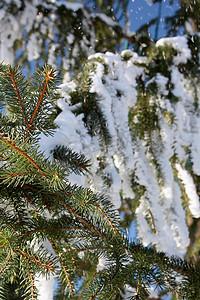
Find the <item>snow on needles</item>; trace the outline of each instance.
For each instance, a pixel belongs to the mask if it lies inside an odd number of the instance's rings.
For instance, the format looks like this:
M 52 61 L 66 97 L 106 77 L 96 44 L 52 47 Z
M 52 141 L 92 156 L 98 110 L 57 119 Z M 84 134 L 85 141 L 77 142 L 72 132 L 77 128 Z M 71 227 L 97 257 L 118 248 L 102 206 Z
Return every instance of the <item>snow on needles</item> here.
M 189 200 L 189 208 L 193 216 L 193 217 L 198 218 L 200 217 L 200 206 L 199 197 L 197 194 L 196 190 L 195 185 L 191 176 L 187 171 L 182 168 L 180 164 L 176 163 L 176 165 L 175 165 L 178 172 L 178 175 L 185 187 L 185 191 Z
M 195 184 L 189 170 L 186 170 L 186 165 L 189 160 L 195 174 L 200 175 L 200 166 L 199 162 L 200 152 L 199 136 L 200 132 L 200 116 L 199 109 L 195 109 L 194 100 L 193 83 L 190 78 L 184 78 L 177 65 L 186 63 L 192 57 L 187 45 L 187 37 L 165 38 L 157 42 L 156 47 L 170 44 L 179 52 L 174 57 L 174 64 L 169 66 L 170 78 L 164 76 L 165 74 L 157 73 L 150 81 L 144 65 L 148 61 L 130 50 L 124 51 L 120 54 L 107 53 L 103 54 L 99 53 L 88 57 L 88 67 L 92 66 L 89 76 L 91 80 L 90 91 L 95 97 L 99 112 L 103 114 L 111 140 L 106 146 L 102 147 L 102 142 L 97 135 L 91 135 L 83 119 L 85 114 L 75 115 L 74 110 L 81 104 L 71 105 L 69 92 L 76 89 L 79 84 L 78 80 L 62 84 L 60 88 L 64 98 L 57 102 L 62 111 L 55 121 L 58 126 L 53 137 L 41 136 L 41 147 L 49 156 L 56 145 L 64 145 L 79 153 L 83 154 L 92 161 L 91 174 L 84 176 L 70 175 L 69 180 L 80 185 L 91 188 L 94 192 L 102 192 L 109 197 L 118 210 L 122 204 L 121 197 L 129 198 L 136 202 L 135 195 L 136 191 L 140 197 L 136 211 L 138 236 L 146 246 L 153 243 L 159 251 L 163 251 L 168 254 L 180 256 L 185 253 L 190 241 L 188 230 L 185 219 L 185 212 L 182 205 L 182 194 L 187 195 L 188 208 L 192 216 L 196 218 L 200 217 L 199 197 L 196 191 Z M 138 132 L 147 120 L 141 119 L 140 98 L 137 79 L 142 77 L 147 89 L 154 82 L 157 87 L 157 93 L 148 97 L 149 110 L 157 120 L 157 126 L 139 136 Z M 176 100 L 175 102 L 169 95 L 168 84 L 173 87 L 170 91 Z M 143 61 L 142 67 L 137 66 Z M 102 268 L 101 261 L 98 268 Z M 131 112 L 134 112 L 131 119 Z
M 194 217 L 200 217 L 199 198 L 195 190 L 195 186 L 192 177 L 185 169 L 185 162 L 190 157 L 184 147 L 191 147 L 190 153 L 194 171 L 199 172 L 198 158 L 200 154 L 200 147 L 197 137 L 199 133 L 199 119 L 198 114 L 191 106 L 194 100 L 190 81 L 184 77 L 178 68 L 178 63 L 186 63 L 191 56 L 186 37 L 165 38 L 157 42 L 157 46 L 171 44 L 178 52 L 174 59 L 174 65 L 168 66 L 171 73 L 171 80 L 160 73 L 150 80 L 155 82 L 158 88 L 157 95 L 150 97 L 149 103 L 152 107 L 156 105 L 156 114 L 159 120 L 158 127 L 151 132 L 151 145 L 149 146 L 149 140 L 148 131 L 144 135 L 144 139 L 137 138 L 136 126 L 139 121 L 139 117 L 136 113 L 130 130 L 129 127 L 129 111 L 138 106 L 137 78 L 142 75 L 145 82 L 145 67 L 136 66 L 136 62 L 141 61 L 137 54 L 128 50 L 118 54 L 109 53 L 103 54 L 99 53 L 89 57 L 88 64 L 95 64 L 95 68 L 91 68 L 90 76 L 91 80 L 90 92 L 97 94 L 97 105 L 106 120 L 107 128 L 111 137 L 111 142 L 107 146 L 107 152 L 102 146 L 97 136 L 91 136 L 83 120 L 83 114 L 77 115 L 73 113 L 74 108 L 70 105 L 70 98 L 68 94 L 71 85 L 66 83 L 61 86 L 65 100 L 59 100 L 58 105 L 62 111 L 54 122 L 59 126 L 54 136 L 47 142 L 45 136 L 41 141 L 41 147 L 46 148 L 49 143 L 49 153 L 58 143 L 67 146 L 91 159 L 92 164 L 91 171 L 92 175 L 83 176 L 71 175 L 69 179 L 73 182 L 90 188 L 94 191 L 105 193 L 112 201 L 117 209 L 121 206 L 121 196 L 134 199 L 135 195 L 133 187 L 143 187 L 144 192 L 139 201 L 139 205 L 136 211 L 138 223 L 138 237 L 142 239 L 145 245 L 155 244 L 158 250 L 163 251 L 171 255 L 183 255 L 189 243 L 189 235 L 185 219 L 185 214 L 182 204 L 182 183 L 189 200 L 189 209 Z M 174 102 L 167 98 L 169 93 L 167 86 L 169 79 L 173 84 L 173 93 L 180 101 Z M 99 169 L 99 160 L 103 157 L 104 169 Z M 105 177 L 110 184 L 105 184 Z M 150 219 L 151 227 L 146 221 Z M 147 80 L 147 85 L 151 85 Z M 176 162 L 173 157 L 177 157 Z
M 176 36 L 178 37 L 163 38 L 157 41 L 156 45 L 157 47 L 162 46 L 166 45 L 164 44 L 169 44 L 173 46 L 173 48 L 177 50 L 179 54 L 174 57 L 174 64 L 177 65 L 181 63 L 187 63 L 187 60 L 191 58 L 191 52 L 187 44 L 187 40 L 186 36 Z

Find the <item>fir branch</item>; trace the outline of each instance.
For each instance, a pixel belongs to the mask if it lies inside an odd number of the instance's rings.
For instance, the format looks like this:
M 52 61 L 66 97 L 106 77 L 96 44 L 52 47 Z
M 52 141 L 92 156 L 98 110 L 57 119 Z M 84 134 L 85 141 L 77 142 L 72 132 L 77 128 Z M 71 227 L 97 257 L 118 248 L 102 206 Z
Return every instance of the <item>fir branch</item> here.
M 47 264 L 44 263 L 39 260 L 32 255 L 29 254 L 19 249 L 14 250 L 19 253 L 24 257 L 25 257 L 26 260 L 27 258 L 33 260 L 33 261 L 47 269 L 47 271 L 53 271 L 54 269 L 54 267 L 52 267 L 53 262 L 51 262 Z
M 2 227 L 7 229 L 6 233 L 9 245 L 4 244 L 6 238 L 2 237 L 2 244 L 13 249 L 18 253 L 23 266 L 27 271 L 28 265 L 31 272 L 28 276 L 32 286 L 32 297 L 34 297 L 34 280 L 33 276 L 37 270 L 44 269 L 54 272 L 53 262 L 45 264 L 38 258 L 37 254 L 27 253 L 26 247 L 32 240 L 41 241 L 48 236 L 48 240 L 53 243 L 57 258 L 60 258 L 61 270 L 64 284 L 67 280 L 71 294 L 75 295 L 76 287 L 72 285 L 80 275 L 85 268 L 75 270 L 76 258 L 78 262 L 78 253 L 88 251 L 88 259 L 84 257 L 85 261 L 96 254 L 97 258 L 102 252 L 110 263 L 100 275 L 92 271 L 96 266 L 96 260 L 91 269 L 87 268 L 89 274 L 91 287 L 97 288 L 86 292 L 88 297 L 105 297 L 118 290 L 122 283 L 131 282 L 138 290 L 138 297 L 145 298 L 145 287 L 155 282 L 161 287 L 169 285 L 172 290 L 178 288 L 175 279 L 175 272 L 186 276 L 183 279 L 184 286 L 180 288 L 180 294 L 176 293 L 180 297 L 182 292 L 186 294 L 185 290 L 199 270 L 192 273 L 192 269 L 187 269 L 185 264 L 177 259 L 173 260 L 151 249 L 138 246 L 131 248 L 127 239 L 120 235 L 114 211 L 109 201 L 99 195 L 94 194 L 89 190 L 68 185 L 65 176 L 70 167 L 66 166 L 59 169 L 59 163 L 51 164 L 40 155 L 33 151 L 35 140 L 31 143 L 28 137 L 32 129 L 40 128 L 40 123 L 43 116 L 43 107 L 48 108 L 48 101 L 46 97 L 50 84 L 50 92 L 52 87 L 49 82 L 52 78 L 48 79 L 48 70 L 45 76 L 41 90 L 37 89 L 34 95 L 33 108 L 29 110 L 30 120 L 26 128 L 22 128 L 6 118 L 1 119 L 5 129 L 1 131 L 2 145 L 2 156 L 7 164 L 1 168 L 1 180 L 4 173 L 9 174 L 4 182 L 0 183 L 2 202 L 6 204 L 6 209 L 12 202 L 21 204 L 14 209 L 18 213 L 13 217 L 10 210 L 7 218 L 1 209 L 0 214 Z M 143 84 L 144 89 L 138 100 L 140 122 L 138 126 L 142 125 L 140 133 L 149 135 L 150 141 L 153 145 L 153 129 L 157 130 L 158 124 L 157 106 L 152 106 L 150 101 L 151 93 L 145 94 L 145 78 Z M 98 128 L 101 127 L 97 134 L 103 136 L 107 148 L 107 138 L 103 115 L 97 105 L 96 97 L 94 101 L 90 95 L 91 106 L 88 115 L 92 117 L 92 111 L 97 118 L 99 112 Z M 9 276 L 15 260 L 7 257 L 2 247 L 3 271 L 7 270 L 4 277 Z M 14 133 L 21 134 L 23 130 L 26 131 L 26 143 L 17 144 L 18 140 L 9 136 Z M 15 99 L 17 94 L 19 107 L 17 111 L 21 118 L 20 102 L 23 98 L 19 87 L 16 91 L 17 84 L 16 80 Z M 87 171 L 87 166 L 80 161 L 73 160 L 72 164 L 74 169 L 78 168 Z M 5 188 L 8 184 L 13 190 L 11 199 Z M 47 210 L 51 211 L 49 225 L 48 219 L 42 216 Z M 29 179 L 23 183 L 19 182 L 21 175 Z M 193 285 L 191 294 L 199 290 Z M 169 120 L 168 116 L 162 113 L 161 117 Z M 49 174 L 43 174 L 44 170 L 49 169 Z M 155 157 L 153 150 L 150 145 L 151 154 Z M 13 223 L 14 235 L 10 229 Z M 25 210 L 28 205 L 28 211 L 26 216 Z M 17 184 L 13 184 L 16 176 Z M 96 129 L 92 119 L 91 124 Z M 7 166 L 10 173 L 6 173 Z M 152 216 L 152 222 L 154 227 L 154 220 Z M 5 267 L 10 263 L 9 269 Z M 2 132 L 8 132 L 7 136 Z M 100 295 L 101 291 L 106 294 Z M 175 271 L 170 275 L 171 270 Z M 163 176 L 159 176 L 160 181 Z M 111 268 L 111 264 L 116 267 Z
M 46 200 L 44 196 L 42 194 L 42 200 L 44 204 L 47 208 L 49 212 L 51 212 L 51 208 L 49 204 Z
M 67 236 L 67 239 L 65 236 L 64 240 L 66 241 L 67 245 L 71 250 L 70 252 L 72 252 L 73 249 L 72 248 L 69 242 L 68 243 L 68 239 L 69 239 L 71 238 Z M 76 261 L 75 260 L 73 256 L 71 256 L 72 263 L 75 269 L 77 269 Z M 73 236 L 72 238 L 74 238 Z M 76 237 L 77 239 L 77 236 Z
M 15 79 L 15 73 L 14 69 L 13 72 L 10 67 L 9 72 L 8 76 L 12 79 L 12 80 L 14 87 L 16 91 L 20 106 L 20 108 L 21 108 L 25 123 L 26 127 L 27 125 L 27 121 L 24 108 L 22 104 L 20 93 L 16 82 Z
M 78 114 L 83 113 L 84 115 L 84 119 L 83 119 L 91 135 L 97 135 L 99 139 L 105 147 L 105 150 L 107 153 L 108 149 L 108 144 L 110 143 L 111 137 L 106 125 L 107 123 L 105 118 L 98 103 L 97 95 L 96 93 L 92 93 L 88 90 L 91 84 L 91 79 L 88 73 L 89 73 L 89 70 L 86 64 L 86 66 L 83 71 L 83 75 L 82 75 L 76 79 L 78 82 L 82 80 L 83 80 L 83 86 L 80 86 L 81 90 L 77 89 L 75 92 L 71 92 L 70 94 L 71 98 L 71 103 L 74 104 L 81 103 L 81 107 L 80 105 L 75 111 L 75 114 Z M 81 77 L 82 76 L 86 76 L 86 80 L 85 78 L 83 78 Z M 93 66 L 92 64 L 91 69 Z
M 0 276 L 6 268 L 9 263 L 10 259 L 12 258 L 12 254 L 10 254 L 9 257 L 0 271 Z
M 19 211 L 16 203 L 12 196 L 10 196 L 11 202 L 12 200 L 13 205 L 18 217 L 19 221 L 23 226 L 24 224 L 24 222 L 22 217 Z
M 98 228 L 91 224 L 91 223 L 81 216 L 76 212 L 67 204 L 63 201 L 58 198 L 53 198 L 57 201 L 63 206 L 71 213 L 77 218 L 93 232 L 105 240 L 107 240 L 105 235 L 100 232 Z M 112 223 L 110 219 L 106 213 L 100 208 L 100 206 L 91 201 L 88 201 L 88 204 L 89 203 L 96 207 L 102 214 L 108 222 L 110 225 L 115 235 L 118 236 L 118 234 L 115 227 Z M 59 193 L 68 195 L 74 197 L 72 196 L 76 196 L 72 193 L 70 193 L 63 191 L 59 191 Z M 31 187 L 27 185 L 24 185 L 24 186 L 33 190 L 37 192 L 39 192 L 38 190 Z M 45 194 L 44 195 L 45 197 Z M 53 194 L 52 195 L 53 197 Z
M 62 260 L 60 260 L 61 264 L 67 279 L 70 289 L 71 293 L 73 294 L 74 293 L 73 288 L 71 282 L 69 278 L 69 276 L 66 269 Z
M 178 181 L 180 184 L 183 194 L 184 197 L 187 210 L 188 218 L 190 218 L 191 220 L 191 215 L 189 207 L 189 202 L 188 197 L 186 193 L 185 188 L 183 184 L 181 179 L 179 178 L 177 168 L 176 170 L 174 159 L 172 156 L 171 161 L 172 165 L 174 172 L 175 170 L 176 177 Z
M 96 296 L 98 295 L 100 291 L 113 281 L 118 274 L 120 270 L 118 267 L 116 271 L 110 279 L 109 277 L 105 285 L 102 286 L 98 289 L 100 290 L 97 290 L 95 294 L 89 299 L 91 300 L 95 300 Z
M 104 211 L 96 204 L 91 201 L 88 202 L 92 204 L 103 214 L 103 215 L 106 219 L 112 228 L 114 233 L 115 233 L 116 236 L 118 236 L 118 234 L 115 228 L 110 219 Z
M 174 288 L 168 279 L 165 271 L 163 267 L 162 270 L 166 279 L 167 282 L 170 287 L 175 293 L 177 297 L 177 299 L 179 299 L 179 295 L 175 288 Z
M 81 216 L 77 213 L 68 205 L 63 201 L 59 200 L 58 200 L 61 205 L 63 206 L 72 214 L 77 218 L 85 225 L 93 232 L 103 239 L 103 240 L 107 240 L 105 236 L 105 235 L 102 234 L 95 226 L 91 224 Z
M 83 230 L 83 228 L 81 227 L 66 227 L 62 228 L 40 228 L 33 230 L 27 232 L 19 235 L 17 236 L 18 238 L 26 236 L 33 234 L 37 232 L 46 231 L 58 231 L 73 230 Z
M 170 123 L 171 125 L 173 121 L 174 120 L 170 117 L 169 112 L 168 114 L 165 110 L 164 113 L 165 117 L 166 116 Z
M 136 295 L 137 297 L 139 293 L 140 283 L 140 279 L 138 279 L 136 291 L 137 294 Z
M 65 266 L 61 258 L 58 256 L 60 262 L 66 277 L 68 282 L 71 293 L 72 295 L 74 292 L 73 287 L 68 274 Z M 56 248 L 55 244 L 49 236 L 49 240 L 52 245 L 53 248 L 56 254 L 58 254 L 58 252 Z
M 30 271 L 31 286 L 31 292 L 32 300 L 33 300 L 37 299 L 35 297 L 35 289 L 34 278 L 32 270 L 31 265 L 32 264 L 28 263 Z
M 78 154 L 73 151 L 69 148 L 64 146 L 56 146 L 56 147 L 53 151 L 53 155 L 54 159 L 59 161 L 62 164 L 66 163 L 66 167 L 67 167 L 77 174 L 83 173 L 83 171 L 89 172 L 88 168 L 92 165 L 91 164 L 89 160 L 85 158 L 85 156 L 81 154 Z
M 120 280 L 118 284 L 114 287 L 110 294 L 111 294 L 110 298 L 111 300 L 113 295 L 114 297 L 114 295 L 116 291 L 116 290 L 120 288 L 123 283 L 124 285 L 125 278 L 124 278 Z
M 8 220 L 2 215 L 1 214 L 1 219 L 4 220 L 5 224 L 7 224 L 15 233 L 16 231 L 16 230 L 13 225 L 12 222 L 8 222 Z
M 28 172 L 24 172 L 22 173 L 10 174 L 10 177 L 16 177 L 29 174 Z
M 51 80 L 55 79 L 55 76 L 52 75 L 53 73 L 52 69 L 50 69 L 47 71 L 44 70 L 43 73 L 46 79 L 45 78 L 45 82 L 42 90 L 41 93 L 40 97 L 35 108 L 30 120 L 28 123 L 26 133 L 26 138 L 28 137 L 29 131 L 34 120 L 41 104 L 45 94 L 48 86 L 48 82 Z
M 94 281 L 95 277 L 97 273 L 97 272 L 96 268 L 95 270 L 92 277 L 89 282 L 89 283 L 87 284 L 91 286 L 93 281 Z M 84 292 L 85 288 L 83 288 L 78 298 L 78 300 L 82 300 L 82 296 Z
M 10 146 L 10 147 L 16 151 L 22 156 L 26 158 L 38 171 L 42 171 L 42 170 L 37 164 L 37 163 L 32 160 L 30 156 L 29 156 L 21 149 L 16 146 L 15 145 L 15 141 L 11 141 L 13 142 L 9 141 L 9 139 L 3 134 L 4 133 L 0 131 L 0 135 L 2 136 L 4 142 Z
M 88 247 L 86 248 L 76 249 L 72 249 L 64 252 L 60 254 L 59 258 L 60 257 L 61 257 L 67 254 L 74 252 L 78 253 L 83 252 L 85 252 L 89 250 L 93 251 L 96 250 L 107 250 L 110 248 L 106 247 Z
M 108 146 L 105 130 L 105 128 L 102 121 L 101 116 L 99 112 L 99 109 L 96 103 L 96 107 L 95 110 L 100 123 L 101 129 L 102 131 L 105 144 L 105 149 L 107 153 L 108 151 Z

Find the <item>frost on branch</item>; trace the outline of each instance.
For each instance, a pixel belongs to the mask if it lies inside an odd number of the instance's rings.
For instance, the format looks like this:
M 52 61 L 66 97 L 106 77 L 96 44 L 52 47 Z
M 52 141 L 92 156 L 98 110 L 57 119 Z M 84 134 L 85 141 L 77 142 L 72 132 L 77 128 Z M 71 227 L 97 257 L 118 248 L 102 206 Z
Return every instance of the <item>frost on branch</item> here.
M 193 218 L 199 218 L 200 214 L 198 187 L 200 147 L 199 139 L 200 131 L 198 72 L 199 57 L 195 55 L 192 39 L 196 41 L 200 38 L 196 35 L 162 39 L 157 44 L 149 53 L 148 57 L 140 57 L 135 53 L 128 50 L 118 54 L 107 53 L 90 56 L 82 72 L 72 82 L 62 84 L 61 87 L 64 98 L 57 103 L 62 111 L 55 121 L 59 127 L 52 140 L 41 139 L 41 147 L 47 148 L 47 142 L 51 151 L 56 144 L 67 146 L 90 159 L 92 165 L 87 176 L 70 175 L 71 180 L 97 191 L 106 193 L 117 208 L 123 211 L 134 209 L 137 220 L 137 228 L 138 236 L 146 246 L 150 244 L 156 245 L 157 249 L 172 255 L 180 255 L 185 252 L 189 242 L 189 236 L 187 224 Z

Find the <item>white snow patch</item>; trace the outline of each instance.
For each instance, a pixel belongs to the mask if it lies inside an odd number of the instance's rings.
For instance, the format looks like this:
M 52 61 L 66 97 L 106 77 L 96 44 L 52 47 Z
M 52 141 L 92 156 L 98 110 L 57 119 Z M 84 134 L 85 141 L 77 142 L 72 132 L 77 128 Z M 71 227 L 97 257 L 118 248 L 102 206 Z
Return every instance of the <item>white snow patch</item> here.
M 197 194 L 195 185 L 191 176 L 187 171 L 183 169 L 179 163 L 176 163 L 175 165 L 178 172 L 178 175 L 182 182 L 183 182 L 185 189 L 187 195 L 189 200 L 189 208 L 193 216 L 193 217 L 198 218 L 200 217 L 200 204 L 199 197 Z
M 174 58 L 174 64 L 177 65 L 181 63 L 187 63 L 187 62 L 191 57 L 191 52 L 187 44 L 187 40 L 186 36 L 176 36 L 178 37 L 173 37 L 163 38 L 157 41 L 156 45 L 157 47 L 162 46 L 163 46 L 166 44 L 171 44 L 178 52 L 178 53 Z

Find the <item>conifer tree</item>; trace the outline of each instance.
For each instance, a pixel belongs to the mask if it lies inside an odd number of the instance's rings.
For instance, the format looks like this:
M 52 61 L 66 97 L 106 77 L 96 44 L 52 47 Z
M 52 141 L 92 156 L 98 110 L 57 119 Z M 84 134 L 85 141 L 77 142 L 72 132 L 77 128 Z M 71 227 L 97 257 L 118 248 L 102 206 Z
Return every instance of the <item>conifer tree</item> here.
M 0 71 L 1 105 L 7 109 L 7 113 L 1 111 L 1 126 L 0 137 L 1 157 L 0 180 L 1 199 L 0 264 L 1 299 L 7 299 L 7 291 L 10 285 L 15 287 L 15 282 L 19 284 L 12 299 L 19 297 L 23 299 L 37 299 L 37 289 L 35 283 L 38 277 L 57 275 L 62 286 L 58 299 L 114 299 L 122 297 L 127 286 L 131 287 L 132 299 L 147 299 L 149 286 L 155 284 L 161 288 L 170 289 L 179 297 L 191 299 L 197 299 L 199 292 L 199 271 L 178 258 L 168 256 L 151 248 L 144 248 L 140 243 L 128 242 L 120 228 L 119 217 L 110 201 L 100 194 L 96 194 L 89 189 L 70 184 L 66 177 L 73 169 L 78 173 L 88 172 L 90 164 L 88 160 L 65 147 L 57 147 L 54 152 L 54 162 L 45 157 L 38 147 L 38 136 L 42 131 L 48 136 L 54 128 L 53 121 L 57 112 L 55 101 L 57 97 L 55 85 L 57 81 L 56 72 L 51 68 L 47 66 L 36 74 L 30 81 L 26 81 L 18 68 L 12 68 L 8 65 L 1 65 Z M 99 263 L 99 259 L 106 260 L 102 269 Z
M 57 71 L 47 65 L 27 81 L 18 68 L 2 64 L 0 71 L 0 105 L 1 109 L 0 154 L 1 222 L 0 293 L 2 299 L 36 299 L 47 277 L 47 286 L 53 291 L 54 277 L 59 281 L 56 299 L 146 299 L 152 287 L 157 287 L 159 295 L 170 293 L 180 299 L 199 299 L 199 241 L 198 228 L 200 211 L 199 204 L 199 156 L 200 152 L 199 137 L 199 35 L 193 30 L 186 36 L 162 39 L 156 43 L 145 32 L 147 25 L 136 34 L 130 36 L 118 23 L 126 14 L 127 1 L 86 1 L 82 3 L 63 1 L 12 1 L 1 2 L 1 54 L 5 61 L 17 62 L 28 70 L 33 68 L 32 60 L 38 66 L 45 62 L 58 66 Z M 138 242 L 130 242 L 124 233 L 132 222 L 136 222 Z M 137 52 L 129 50 L 117 54 L 111 53 L 119 49 L 122 37 L 127 38 Z M 175 256 L 181 256 L 187 251 L 187 263 Z M 58 74 L 65 74 L 68 70 L 62 85 Z M 69 72 L 76 74 L 69 80 Z

